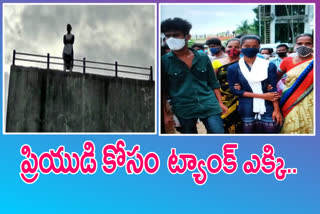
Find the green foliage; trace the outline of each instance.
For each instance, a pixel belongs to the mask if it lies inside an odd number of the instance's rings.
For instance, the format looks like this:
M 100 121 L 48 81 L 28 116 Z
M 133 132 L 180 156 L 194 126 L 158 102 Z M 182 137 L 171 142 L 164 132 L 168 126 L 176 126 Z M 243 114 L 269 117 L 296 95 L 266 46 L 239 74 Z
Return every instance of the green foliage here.
M 256 30 L 256 33 L 258 36 L 259 32 L 259 6 L 257 6 L 257 7 L 253 9 L 253 11 L 256 15 L 256 19 L 255 17 L 253 24 Z
M 195 43 L 197 43 L 193 40 L 195 39 L 190 39 L 188 42 L 188 47 L 190 47 Z
M 259 35 L 259 4 L 257 7 L 253 9 L 253 11 L 256 15 L 256 19 L 255 17 L 253 24 L 256 30 L 256 33 L 254 34 Z M 261 22 L 261 32 L 263 32 L 264 28 L 263 22 Z M 264 36 L 265 35 L 261 34 L 261 41 L 264 41 Z
M 257 29 L 254 23 L 250 24 L 249 25 L 248 20 L 246 20 L 241 22 L 241 25 L 238 25 L 238 26 L 235 32 L 237 32 L 235 33 L 239 35 L 242 34 L 258 34 Z
M 249 24 L 248 20 L 245 20 L 241 22 L 241 25 L 238 25 L 238 26 L 235 32 L 239 35 L 242 34 L 253 34 L 258 35 L 259 33 L 259 6 L 257 6 L 257 7 L 253 9 L 253 11 L 256 15 L 256 17 L 253 21 L 253 22 Z

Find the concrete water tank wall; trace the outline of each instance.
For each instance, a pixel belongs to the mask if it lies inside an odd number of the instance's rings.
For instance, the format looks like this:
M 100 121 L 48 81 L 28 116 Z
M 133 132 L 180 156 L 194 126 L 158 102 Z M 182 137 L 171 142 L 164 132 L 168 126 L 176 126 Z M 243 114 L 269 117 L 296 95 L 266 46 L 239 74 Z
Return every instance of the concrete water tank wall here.
M 8 101 L 6 131 L 9 132 L 155 132 L 155 112 L 154 81 L 120 78 L 90 74 L 74 73 L 30 67 L 16 66 L 12 65 L 10 76 Z

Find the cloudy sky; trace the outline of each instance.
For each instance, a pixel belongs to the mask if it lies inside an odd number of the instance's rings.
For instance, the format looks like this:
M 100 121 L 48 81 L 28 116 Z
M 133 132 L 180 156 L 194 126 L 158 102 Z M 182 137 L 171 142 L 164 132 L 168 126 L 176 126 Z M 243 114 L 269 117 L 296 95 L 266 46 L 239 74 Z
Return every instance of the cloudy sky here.
M 191 4 L 187 4 L 183 5 L 161 5 L 161 21 L 169 18 L 178 17 L 188 20 L 193 26 L 190 34 L 205 34 L 209 35 L 227 31 L 228 30 L 231 32 L 236 29 L 238 25 L 240 25 L 242 21 L 246 20 L 250 23 L 252 23 L 255 17 L 255 13 L 251 10 L 258 5 L 248 4 L 244 4 L 238 5 L 234 4 L 224 5 L 215 5 L 201 4 L 197 5 Z
M 74 50 L 75 54 L 75 58 L 84 58 L 99 61 L 112 62 L 117 61 L 122 64 L 145 66 L 149 67 L 154 64 L 155 54 L 155 21 L 154 6 L 150 5 L 24 5 L 4 5 L 4 22 L 5 44 L 6 53 L 5 56 L 5 62 L 10 64 L 12 59 L 12 49 L 23 52 L 43 54 L 50 53 L 51 55 L 61 57 L 63 46 L 63 36 L 66 32 L 66 26 L 69 22 L 72 26 L 72 32 L 75 36 Z
M 3 6 L 4 26 L 4 60 L 5 86 L 5 97 L 7 93 L 8 75 L 12 61 L 13 48 L 20 52 L 24 52 L 45 55 L 49 52 L 51 56 L 61 57 L 63 48 L 63 35 L 66 34 L 66 26 L 69 22 L 72 26 L 72 32 L 75 36 L 74 51 L 74 57 L 81 60 L 84 56 L 88 60 L 108 62 L 114 63 L 116 60 L 120 64 L 133 65 L 145 67 L 155 66 L 155 7 L 152 5 L 18 5 L 20 4 L 13 5 L 7 4 Z M 16 65 L 45 66 L 40 64 L 36 65 L 20 61 L 16 61 Z M 97 73 L 104 74 L 98 71 L 92 71 L 92 73 Z M 62 69 L 62 65 L 57 68 Z

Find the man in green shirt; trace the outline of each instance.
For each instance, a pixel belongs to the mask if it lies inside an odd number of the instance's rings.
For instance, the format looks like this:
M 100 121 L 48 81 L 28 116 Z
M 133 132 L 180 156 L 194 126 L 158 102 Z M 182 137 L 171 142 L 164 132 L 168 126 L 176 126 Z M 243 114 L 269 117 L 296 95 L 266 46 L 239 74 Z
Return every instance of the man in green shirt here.
M 226 113 L 228 109 L 223 104 L 220 92 L 220 85 L 213 70 L 210 60 L 206 54 L 198 52 L 188 48 L 188 41 L 192 37 L 189 33 L 192 26 L 189 22 L 180 18 L 176 18 L 164 20 L 161 24 L 161 32 L 165 34 L 166 43 L 172 51 L 162 56 L 161 63 L 161 74 L 162 104 L 169 98 L 171 100 L 172 110 L 177 117 L 181 125 L 181 133 L 197 133 L 196 125 L 198 118 L 204 123 L 208 133 L 224 133 L 223 123 L 221 117 L 221 112 Z M 166 109 L 164 112 L 164 122 L 169 121 Z

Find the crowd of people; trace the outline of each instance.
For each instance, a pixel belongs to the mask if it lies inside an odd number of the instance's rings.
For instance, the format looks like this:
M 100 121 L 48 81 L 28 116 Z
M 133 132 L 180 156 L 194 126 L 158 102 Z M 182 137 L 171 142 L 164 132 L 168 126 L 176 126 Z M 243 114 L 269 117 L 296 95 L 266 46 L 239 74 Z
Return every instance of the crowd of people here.
M 190 32 L 192 25 L 186 20 L 178 18 L 164 20 L 161 24 L 161 31 L 165 38 L 162 45 L 161 72 L 162 133 L 166 133 L 169 127 L 175 127 L 182 134 L 198 134 L 197 124 L 201 121 L 204 125 L 207 133 L 225 134 L 277 133 L 290 134 L 312 134 L 314 130 L 313 62 L 313 35 L 305 33 L 296 36 L 293 52 L 289 54 L 289 47 L 285 44 L 279 44 L 274 51 L 272 48 L 261 48 L 261 39 L 256 35 L 242 35 L 229 40 L 223 45 L 219 38 L 210 38 L 203 44 L 194 44 L 188 48 L 188 42 L 191 38 Z

